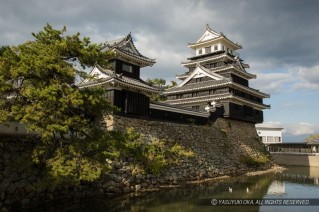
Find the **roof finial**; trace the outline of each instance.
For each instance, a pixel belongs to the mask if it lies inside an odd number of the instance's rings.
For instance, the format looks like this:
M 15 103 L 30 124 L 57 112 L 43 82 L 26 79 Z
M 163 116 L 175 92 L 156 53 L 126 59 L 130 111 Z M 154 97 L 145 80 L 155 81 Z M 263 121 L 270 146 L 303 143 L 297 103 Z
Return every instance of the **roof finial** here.
M 131 31 L 130 31 L 126 38 L 127 40 L 131 39 L 132 35 L 131 37 Z
M 210 29 L 209 24 L 206 24 L 206 30 L 209 30 Z

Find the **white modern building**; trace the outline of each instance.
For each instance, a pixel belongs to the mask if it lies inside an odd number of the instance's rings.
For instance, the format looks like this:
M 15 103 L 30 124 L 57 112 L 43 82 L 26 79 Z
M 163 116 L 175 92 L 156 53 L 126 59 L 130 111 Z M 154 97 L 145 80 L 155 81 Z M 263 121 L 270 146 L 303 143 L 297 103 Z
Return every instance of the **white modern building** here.
M 261 137 L 263 143 L 266 144 L 282 143 L 283 141 L 282 136 L 282 132 L 283 128 L 275 127 L 271 127 L 265 126 L 261 124 L 257 124 L 256 127 L 257 134 Z

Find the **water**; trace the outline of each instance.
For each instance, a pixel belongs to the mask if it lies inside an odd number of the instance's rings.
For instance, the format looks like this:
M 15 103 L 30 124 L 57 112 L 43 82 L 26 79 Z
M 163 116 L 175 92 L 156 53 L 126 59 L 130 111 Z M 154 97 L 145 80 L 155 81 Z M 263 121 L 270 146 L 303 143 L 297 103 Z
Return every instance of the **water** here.
M 282 173 L 275 173 L 258 176 L 238 177 L 201 184 L 195 185 L 191 185 L 181 188 L 173 188 L 152 192 L 144 192 L 136 194 L 132 194 L 122 197 L 114 199 L 93 199 L 84 200 L 79 203 L 60 207 L 54 206 L 50 211 L 141 211 L 151 211 L 160 212 L 172 211 L 176 212 L 199 211 L 270 211 L 274 212 L 277 211 L 319 211 L 319 205 L 315 206 L 286 206 L 278 205 L 274 206 L 270 205 L 249 205 L 249 200 L 261 199 L 266 200 L 272 198 L 280 199 L 295 198 L 299 199 L 304 198 L 308 199 L 317 198 L 319 203 L 319 187 L 318 183 L 319 175 L 319 168 L 310 167 L 286 167 L 289 168 Z M 215 206 L 211 204 L 211 199 L 222 200 L 229 199 L 246 200 L 245 204 L 240 206 L 229 205 Z

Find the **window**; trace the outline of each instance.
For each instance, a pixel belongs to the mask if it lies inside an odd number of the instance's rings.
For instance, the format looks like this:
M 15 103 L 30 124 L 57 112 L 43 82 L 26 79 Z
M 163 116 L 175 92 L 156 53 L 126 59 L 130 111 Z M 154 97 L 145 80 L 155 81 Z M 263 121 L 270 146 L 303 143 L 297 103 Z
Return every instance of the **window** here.
M 167 100 L 172 100 L 176 99 L 176 96 L 169 96 L 168 95 Z
M 200 108 L 200 106 L 192 106 L 192 110 L 193 109 L 199 110 Z
M 112 70 L 115 70 L 116 65 L 114 60 L 113 62 L 109 62 L 110 66 L 111 71 Z
M 202 49 L 199 49 L 198 52 L 198 54 L 202 54 Z
M 206 54 L 211 52 L 211 46 L 207 47 L 205 47 L 205 52 Z
M 261 136 L 262 140 L 262 142 L 265 142 L 263 143 L 267 142 L 267 137 L 265 136 Z
M 201 82 L 202 80 L 202 78 L 196 78 L 196 82 Z
M 132 73 L 132 66 L 131 65 L 123 64 L 122 65 L 122 70 L 127 72 Z
M 217 51 L 218 50 L 218 46 L 216 44 L 214 47 L 214 51 Z
M 192 93 L 186 93 L 182 95 L 182 98 L 188 98 L 192 97 Z
M 200 91 L 199 93 L 198 91 L 198 96 L 204 96 L 209 95 L 209 91 Z
M 272 136 L 268 136 L 267 138 L 267 142 L 274 142 L 274 137 Z

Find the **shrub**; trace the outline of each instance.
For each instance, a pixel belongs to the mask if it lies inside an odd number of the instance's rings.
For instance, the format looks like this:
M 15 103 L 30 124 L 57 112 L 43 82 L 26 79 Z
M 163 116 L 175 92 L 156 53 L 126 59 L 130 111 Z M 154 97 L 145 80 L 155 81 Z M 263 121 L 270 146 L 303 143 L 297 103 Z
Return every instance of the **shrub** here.
M 263 155 L 258 157 L 259 158 L 254 158 L 248 155 L 244 156 L 243 154 L 241 157 L 240 155 L 239 161 L 244 164 L 245 164 L 250 167 L 258 167 L 264 165 L 269 161 L 267 157 Z

